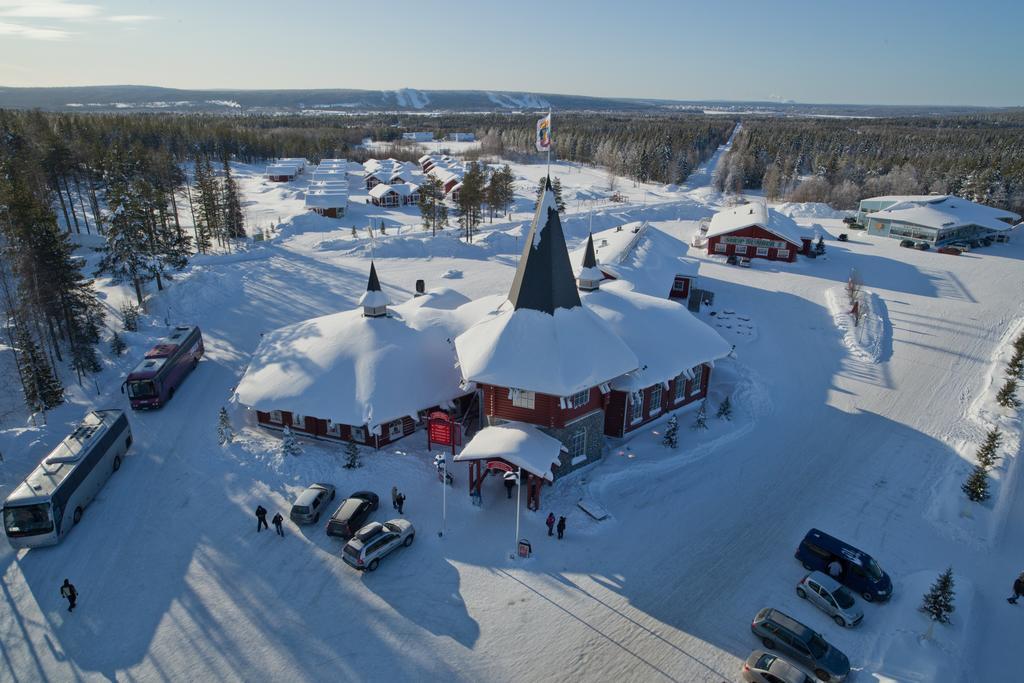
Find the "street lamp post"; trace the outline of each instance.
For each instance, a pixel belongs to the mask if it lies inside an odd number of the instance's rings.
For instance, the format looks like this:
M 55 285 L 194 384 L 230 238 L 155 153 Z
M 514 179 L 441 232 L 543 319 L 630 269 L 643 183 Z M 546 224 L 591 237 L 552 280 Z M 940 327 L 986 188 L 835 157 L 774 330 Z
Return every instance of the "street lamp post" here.
M 446 500 L 447 478 L 447 471 L 446 456 L 444 452 L 440 452 L 435 458 L 435 464 L 438 471 L 440 481 L 442 485 L 442 530 L 438 532 L 439 537 L 443 537 L 446 532 Z

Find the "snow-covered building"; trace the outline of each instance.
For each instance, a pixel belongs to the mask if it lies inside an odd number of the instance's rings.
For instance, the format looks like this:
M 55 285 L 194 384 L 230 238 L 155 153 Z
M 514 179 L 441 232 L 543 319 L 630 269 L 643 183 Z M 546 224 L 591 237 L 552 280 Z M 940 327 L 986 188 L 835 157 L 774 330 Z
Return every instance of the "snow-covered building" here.
M 419 203 L 419 186 L 412 183 L 400 183 L 395 185 L 385 184 L 377 184 L 369 192 L 370 200 L 375 206 L 394 207 Z
M 882 196 L 861 200 L 856 219 L 872 234 L 887 236 L 899 239 L 911 238 L 938 245 L 957 240 L 969 240 L 1008 232 L 1022 216 L 1011 211 L 994 208 L 951 195 L 919 195 L 915 196 Z
M 457 142 L 472 142 L 476 140 L 474 133 L 466 132 L 452 132 L 447 135 L 447 140 Z
M 422 142 L 431 142 L 434 138 L 434 134 L 431 132 L 404 132 L 402 135 L 402 139 L 407 141 Z
M 293 163 L 279 162 L 267 166 L 265 173 L 267 179 L 273 182 L 287 182 L 295 179 L 301 172 L 300 166 Z
M 412 433 L 428 413 L 442 409 L 459 418 L 472 400 L 472 389 L 464 386 L 455 364 L 455 353 L 450 340 L 500 302 L 496 296 L 471 302 L 453 290 L 435 290 L 392 307 L 382 288 L 372 262 L 367 287 L 356 309 L 331 314 L 281 328 L 263 336 L 237 389 L 237 401 L 254 411 L 259 425 L 273 430 L 288 427 L 297 434 L 330 441 L 352 441 L 378 447 Z
M 765 203 L 754 202 L 722 210 L 712 217 L 707 234 L 707 254 L 769 259 L 779 261 L 794 261 L 798 252 L 809 248 L 810 238 L 804 239 L 794 221 L 789 217 L 768 208 Z
M 344 216 L 347 209 L 349 193 L 347 181 L 320 181 L 311 183 L 307 189 L 305 195 L 304 204 L 306 209 L 326 217 L 335 218 L 340 218 Z

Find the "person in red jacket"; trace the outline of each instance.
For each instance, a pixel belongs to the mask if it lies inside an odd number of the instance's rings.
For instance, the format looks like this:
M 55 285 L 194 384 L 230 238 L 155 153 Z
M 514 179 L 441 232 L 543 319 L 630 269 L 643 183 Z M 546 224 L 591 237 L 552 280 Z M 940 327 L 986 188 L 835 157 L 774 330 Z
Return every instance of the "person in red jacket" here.
M 548 531 L 548 536 L 553 536 L 553 529 L 556 522 L 556 519 L 552 512 L 550 512 L 546 519 L 546 523 Z

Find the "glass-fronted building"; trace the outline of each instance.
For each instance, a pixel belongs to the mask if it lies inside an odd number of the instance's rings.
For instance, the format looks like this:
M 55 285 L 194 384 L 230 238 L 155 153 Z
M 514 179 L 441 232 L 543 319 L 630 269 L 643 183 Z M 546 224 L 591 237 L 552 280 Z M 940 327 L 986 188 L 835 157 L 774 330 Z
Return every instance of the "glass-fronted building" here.
M 857 220 L 869 233 L 899 239 L 914 239 L 938 245 L 964 240 L 970 240 L 1006 232 L 1012 229 L 1021 216 L 1013 212 L 986 206 L 950 195 L 884 196 L 861 200 L 858 210 Z

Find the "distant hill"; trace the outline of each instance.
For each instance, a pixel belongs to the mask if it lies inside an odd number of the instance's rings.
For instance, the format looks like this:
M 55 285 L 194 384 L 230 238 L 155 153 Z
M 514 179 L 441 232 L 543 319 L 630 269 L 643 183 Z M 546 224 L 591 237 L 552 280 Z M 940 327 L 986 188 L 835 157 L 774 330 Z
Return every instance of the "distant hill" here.
M 403 89 L 382 91 L 341 89 L 287 90 L 185 90 L 150 86 L 117 85 L 36 88 L 0 87 L 0 108 L 106 112 L 115 111 L 246 113 L 284 113 L 453 112 L 536 111 L 551 108 L 561 111 L 682 112 L 709 112 L 725 114 L 744 114 L 870 117 L 968 113 L 994 110 L 982 107 L 938 107 L 783 103 L 773 102 L 676 101 L 653 99 L 610 98 L 500 91 Z

